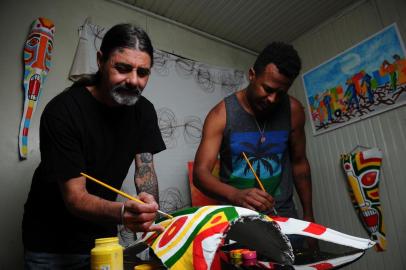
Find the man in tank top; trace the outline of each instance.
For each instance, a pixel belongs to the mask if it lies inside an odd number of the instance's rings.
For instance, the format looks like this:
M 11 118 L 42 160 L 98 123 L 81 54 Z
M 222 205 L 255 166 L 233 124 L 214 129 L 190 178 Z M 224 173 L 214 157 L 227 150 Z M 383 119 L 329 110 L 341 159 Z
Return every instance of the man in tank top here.
M 303 220 L 314 222 L 312 203 L 312 191 L 310 169 L 305 150 L 305 116 L 303 107 L 299 101 L 287 93 L 293 82 L 300 72 L 301 62 L 296 50 L 290 45 L 279 42 L 274 42 L 267 46 L 257 58 L 253 68 L 249 69 L 249 86 L 225 98 L 210 111 L 205 121 L 202 139 L 196 154 L 194 166 L 194 184 L 206 194 L 223 202 L 252 209 L 266 213 L 276 210 L 279 216 L 292 217 L 297 217 L 295 206 L 292 199 L 294 186 L 299 196 L 303 210 Z M 210 173 L 219 155 L 220 157 L 220 179 Z M 253 173 L 242 153 L 246 155 L 262 184 L 264 191 L 258 184 Z

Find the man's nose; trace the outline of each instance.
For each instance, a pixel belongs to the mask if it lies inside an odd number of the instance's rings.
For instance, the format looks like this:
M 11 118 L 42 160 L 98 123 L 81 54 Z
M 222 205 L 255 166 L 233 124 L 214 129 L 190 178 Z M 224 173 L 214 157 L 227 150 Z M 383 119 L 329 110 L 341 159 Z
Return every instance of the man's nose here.
M 126 81 L 126 83 L 132 86 L 138 86 L 139 82 L 139 78 L 140 79 L 138 75 L 137 76 L 137 71 L 138 70 L 134 69 L 132 71 L 128 73 Z
M 268 94 L 267 99 L 269 103 L 275 103 L 277 101 L 278 97 L 278 93 L 270 93 L 272 94 Z

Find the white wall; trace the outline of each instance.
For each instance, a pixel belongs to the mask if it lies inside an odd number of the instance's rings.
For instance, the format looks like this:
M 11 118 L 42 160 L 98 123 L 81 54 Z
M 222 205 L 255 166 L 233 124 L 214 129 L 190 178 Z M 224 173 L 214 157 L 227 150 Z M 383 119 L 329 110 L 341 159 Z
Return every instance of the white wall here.
M 30 185 L 33 172 L 40 160 L 38 130 L 40 116 L 45 104 L 60 91 L 71 84 L 67 77 L 75 51 L 78 39 L 77 29 L 89 15 L 95 24 L 109 26 L 123 22 L 132 22 L 144 27 L 150 35 L 154 46 L 159 49 L 164 50 L 196 60 L 215 65 L 247 70 L 254 60 L 254 56 L 231 47 L 202 37 L 180 28 L 146 16 L 108 1 L 98 0 L 90 0 L 84 1 L 78 0 L 62 1 L 42 0 L 30 1 L 26 0 L 18 1 L 5 0 L 0 2 L 0 22 L 2 26 L 2 41 L 3 47 L 0 53 L 0 58 L 3 62 L 0 66 L 0 121 L 1 125 L 0 134 L 0 214 L 1 218 L 0 229 L 0 269 L 22 269 L 22 259 L 23 253 L 21 235 L 21 222 L 24 204 Z M 53 20 L 56 26 L 56 30 L 52 60 L 52 66 L 43 89 L 42 95 L 31 123 L 29 138 L 29 152 L 28 159 L 24 161 L 18 161 L 18 131 L 22 113 L 23 103 L 22 75 L 23 69 L 22 59 L 23 51 L 23 45 L 33 20 L 41 16 Z
M 316 219 L 319 223 L 349 234 L 362 237 L 367 237 L 366 233 L 358 219 L 352 206 L 346 188 L 346 182 L 339 162 L 340 154 L 348 153 L 358 144 L 382 149 L 384 153 L 380 187 L 380 193 L 387 236 L 388 248 L 386 252 L 378 253 L 372 250 L 368 251 L 364 258 L 348 267 L 348 269 L 386 269 L 395 270 L 406 269 L 406 212 L 405 203 L 403 198 L 406 193 L 406 107 L 403 106 L 315 137 L 313 136 L 310 124 L 306 124 L 307 148 L 312 170 L 314 202 Z M 299 38 L 294 43 L 302 57 L 303 63 L 303 72 L 308 71 L 361 41 L 396 21 L 404 42 L 406 37 L 406 0 L 371 0 L 361 2 L 346 11 Z M 293 94 L 306 104 L 302 83 L 299 78 L 291 90 Z

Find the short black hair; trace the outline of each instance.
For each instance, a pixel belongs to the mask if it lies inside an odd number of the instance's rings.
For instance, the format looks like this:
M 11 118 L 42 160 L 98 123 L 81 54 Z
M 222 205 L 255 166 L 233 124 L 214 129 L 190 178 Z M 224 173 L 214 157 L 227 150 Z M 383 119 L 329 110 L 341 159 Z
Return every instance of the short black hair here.
M 147 53 L 151 59 L 151 67 L 153 64 L 153 47 L 150 39 L 146 32 L 141 28 L 135 25 L 129 24 L 117 24 L 108 30 L 104 36 L 101 45 L 100 50 L 103 55 L 103 60 L 107 60 L 111 54 L 120 49 L 126 48 L 139 50 L 139 51 Z
M 301 69 L 301 60 L 297 52 L 292 45 L 282 42 L 272 42 L 264 48 L 257 58 L 253 67 L 256 75 L 260 75 L 264 71 L 266 66 L 271 63 L 275 64 L 278 68 L 280 73 L 284 75 L 293 81 L 298 75 Z

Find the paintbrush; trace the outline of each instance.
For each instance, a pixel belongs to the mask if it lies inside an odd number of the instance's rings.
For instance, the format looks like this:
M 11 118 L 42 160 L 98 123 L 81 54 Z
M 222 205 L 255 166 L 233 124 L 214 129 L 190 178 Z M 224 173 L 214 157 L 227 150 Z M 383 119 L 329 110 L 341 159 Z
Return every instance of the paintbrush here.
M 126 198 L 140 203 L 144 204 L 146 203 L 136 198 L 109 185 L 82 172 L 80 174 L 88 179 L 93 181 L 113 191 Z M 168 218 L 173 218 L 173 216 L 162 211 L 158 210 L 157 211 L 157 212 L 167 217 Z

